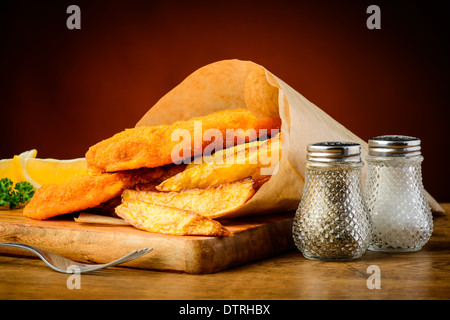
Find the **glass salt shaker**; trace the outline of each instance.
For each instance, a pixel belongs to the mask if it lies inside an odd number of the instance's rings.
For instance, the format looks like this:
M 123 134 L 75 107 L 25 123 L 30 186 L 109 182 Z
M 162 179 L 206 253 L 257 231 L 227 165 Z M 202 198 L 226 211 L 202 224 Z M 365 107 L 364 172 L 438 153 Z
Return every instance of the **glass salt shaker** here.
M 430 208 L 427 201 L 422 181 L 421 164 L 423 160 L 421 153 L 421 141 L 414 137 L 392 135 L 375 137 L 369 140 L 369 153 L 367 157 L 368 169 L 364 196 L 368 210 L 373 222 L 373 241 L 368 250 L 378 251 L 397 252 L 419 251 L 428 241 L 433 231 L 433 220 Z
M 294 243 L 306 258 L 316 260 L 339 261 L 357 259 L 366 251 L 371 241 L 372 228 L 370 219 L 363 200 L 361 178 L 361 169 L 363 165 L 361 158 L 361 146 L 355 143 L 347 142 L 322 142 L 308 145 L 306 166 L 305 185 L 301 201 L 295 215 L 293 229 Z

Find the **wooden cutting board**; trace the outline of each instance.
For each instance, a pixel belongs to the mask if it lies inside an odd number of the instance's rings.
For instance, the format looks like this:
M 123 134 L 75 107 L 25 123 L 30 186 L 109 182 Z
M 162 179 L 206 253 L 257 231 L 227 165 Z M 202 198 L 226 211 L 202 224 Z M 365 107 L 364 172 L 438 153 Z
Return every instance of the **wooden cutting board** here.
M 212 273 L 291 250 L 295 248 L 292 238 L 293 213 L 257 216 L 220 221 L 233 233 L 233 237 L 175 236 L 151 233 L 137 229 L 131 226 L 122 226 L 91 224 L 75 222 L 72 216 L 65 216 L 44 221 L 33 220 L 22 215 L 22 210 L 0 210 L 0 242 L 17 242 L 40 247 L 76 261 L 91 263 L 105 263 L 116 259 L 136 249 L 146 248 L 153 248 L 152 252 L 135 260 L 121 265 L 135 268 L 155 270 L 174 271 L 196 274 Z M 23 249 L 0 247 L 0 253 L 27 256 L 34 256 Z

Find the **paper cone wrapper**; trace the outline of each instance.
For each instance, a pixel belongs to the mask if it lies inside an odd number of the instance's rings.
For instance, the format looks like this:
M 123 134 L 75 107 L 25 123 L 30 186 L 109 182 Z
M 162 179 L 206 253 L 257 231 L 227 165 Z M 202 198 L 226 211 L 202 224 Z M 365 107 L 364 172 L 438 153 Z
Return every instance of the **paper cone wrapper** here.
M 160 99 L 140 120 L 135 126 L 171 124 L 176 121 L 189 119 L 193 117 L 204 116 L 216 111 L 227 109 L 247 108 L 256 116 L 261 118 L 280 117 L 282 121 L 281 131 L 283 139 L 282 154 L 277 172 L 255 194 L 243 207 L 220 218 L 227 218 L 260 214 L 279 213 L 297 210 L 303 192 L 305 171 L 306 152 L 308 144 L 324 141 L 343 141 L 360 143 L 362 152 L 362 160 L 366 157 L 368 150 L 367 143 L 348 130 L 280 79 L 263 67 L 250 61 L 232 60 L 224 60 L 204 66 L 190 75 L 176 87 Z M 437 201 L 426 193 L 433 212 L 444 212 Z M 365 181 L 367 165 L 363 165 L 362 180 Z

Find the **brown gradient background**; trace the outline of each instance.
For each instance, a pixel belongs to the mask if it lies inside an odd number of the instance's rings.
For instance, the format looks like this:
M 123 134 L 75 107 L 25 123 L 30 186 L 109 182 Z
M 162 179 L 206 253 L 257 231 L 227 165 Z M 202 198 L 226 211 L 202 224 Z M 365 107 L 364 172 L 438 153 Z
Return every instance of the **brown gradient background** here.
M 449 140 L 450 136 L 448 98 L 449 50 L 444 47 L 449 40 L 447 13 L 442 1 L 244 1 L 37 1 L 2 3 L 1 16 L 1 141 L 0 158 L 10 158 L 15 154 L 34 148 L 38 149 L 38 157 L 67 158 L 82 157 L 91 145 L 128 127 L 132 127 L 155 102 L 197 68 L 218 60 L 233 58 L 250 60 L 263 65 L 364 140 L 383 134 L 405 134 L 422 138 L 424 158 L 423 171 L 425 187 L 440 201 L 450 202 Z M 366 29 L 366 9 L 372 3 L 381 7 L 382 30 Z M 66 9 L 72 3 L 81 7 L 81 30 L 67 30 L 66 25 Z

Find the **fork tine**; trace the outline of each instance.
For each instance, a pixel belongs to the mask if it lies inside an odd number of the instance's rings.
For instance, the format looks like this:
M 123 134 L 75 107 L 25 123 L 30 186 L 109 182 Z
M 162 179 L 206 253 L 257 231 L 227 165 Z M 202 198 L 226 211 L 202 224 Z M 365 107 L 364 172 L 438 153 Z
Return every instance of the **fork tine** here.
M 151 249 L 146 248 L 145 249 L 137 250 L 136 250 L 128 255 L 125 256 L 121 258 L 121 262 L 119 263 L 124 263 L 138 258 L 152 251 L 154 249 L 150 248 Z
M 88 272 L 98 270 L 103 268 L 108 267 L 114 266 L 120 264 L 136 259 L 153 250 L 152 248 L 149 249 L 147 248 L 139 250 L 135 250 L 124 256 L 118 259 L 111 262 L 105 264 L 93 265 L 85 265 L 79 266 L 80 270 L 80 272 Z M 65 272 L 68 273 L 72 273 L 70 272 Z
M 138 258 L 143 255 L 153 250 L 151 247 L 151 249 L 145 248 L 146 249 L 135 250 L 115 261 L 122 261 L 119 263 L 122 263 Z

